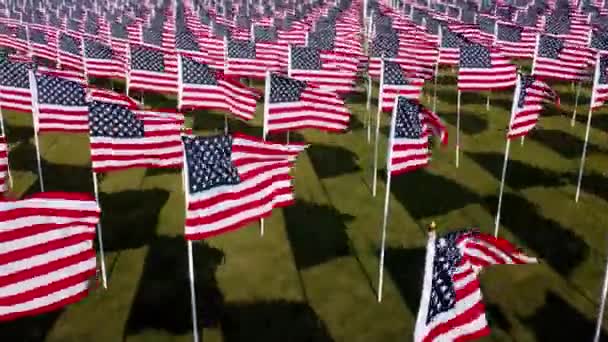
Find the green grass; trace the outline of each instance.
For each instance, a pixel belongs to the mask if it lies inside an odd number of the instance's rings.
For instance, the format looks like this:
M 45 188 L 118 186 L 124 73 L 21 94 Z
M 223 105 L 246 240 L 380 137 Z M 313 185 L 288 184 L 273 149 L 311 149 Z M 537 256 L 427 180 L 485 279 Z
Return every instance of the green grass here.
M 454 165 L 456 95 L 453 76 L 440 79 L 438 114 L 449 124 L 450 142 L 446 148 L 435 147 L 430 168 L 394 178 L 391 190 L 384 301 L 376 303 L 378 256 L 385 181 L 380 175 L 378 196 L 373 198 L 370 193 L 372 146 L 366 143 L 365 100 L 358 96 L 348 100 L 353 113 L 352 130 L 342 135 L 309 130 L 291 134 L 292 139 L 309 142 L 312 146 L 299 158 L 295 171 L 297 204 L 275 212 L 266 222 L 266 234 L 261 238 L 257 224 L 194 244 L 200 332 L 204 341 L 410 341 L 419 301 L 427 224 L 436 220 L 440 232 L 473 226 L 492 234 L 512 91 L 493 94 L 491 110 L 485 110 L 485 94 L 464 94 L 462 100 L 462 154 L 458 170 Z M 555 85 L 562 96 L 563 108 L 549 110 L 522 147 L 518 141 L 513 144 L 506 183 L 501 234 L 542 259 L 542 264 L 517 267 L 497 267 L 483 272 L 481 279 L 492 335 L 484 341 L 589 341 L 592 337 L 608 243 L 608 183 L 605 175 L 608 158 L 608 111 L 595 113 L 582 198 L 577 205 L 573 200 L 590 88 L 584 88 L 577 125 L 569 127 L 574 93 L 569 84 Z M 100 182 L 103 230 L 109 276 L 109 290 L 97 289 L 86 299 L 63 310 L 0 325 L 0 341 L 191 341 L 191 330 L 186 250 L 183 234 L 184 205 L 179 172 L 135 169 L 104 174 Z M 48 190 L 92 191 L 88 144 L 86 135 L 41 135 L 45 182 Z M 19 196 L 38 191 L 30 115 L 6 113 L 15 189 Z M 200 134 L 220 133 L 224 124 L 222 113 L 197 112 L 189 115 L 188 122 Z M 231 130 L 261 136 L 261 104 L 256 118 L 251 124 L 230 120 Z M 385 154 L 388 116 L 383 116 L 380 156 Z M 172 105 L 172 101 L 149 96 L 145 104 Z M 271 139 L 284 142 L 282 134 Z

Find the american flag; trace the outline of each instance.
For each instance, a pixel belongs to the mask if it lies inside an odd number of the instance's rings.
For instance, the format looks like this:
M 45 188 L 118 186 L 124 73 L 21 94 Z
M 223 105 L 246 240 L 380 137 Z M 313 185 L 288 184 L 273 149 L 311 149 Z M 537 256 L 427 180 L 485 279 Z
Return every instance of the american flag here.
M 460 48 L 467 43 L 466 39 L 463 36 L 448 29 L 441 29 L 441 36 L 439 50 L 439 63 L 442 65 L 449 65 L 453 66 L 458 65 L 460 53 Z
M 515 65 L 511 64 L 509 60 L 496 49 L 487 47 L 480 44 L 471 43 L 460 47 L 460 61 L 458 75 L 458 87 L 459 91 L 476 91 L 493 90 L 509 88 L 516 84 L 517 74 L 517 69 Z
M 16 24 L 0 23 L 0 46 L 11 48 L 23 53 L 29 51 L 29 45 L 27 35 L 27 27 L 25 26 Z
M 608 32 L 593 31 L 591 41 L 590 47 L 594 49 L 601 51 L 608 51 Z
M 178 95 L 178 108 L 212 109 L 227 111 L 242 119 L 247 120 L 253 119 L 255 112 L 258 95 L 254 90 L 247 87 L 235 80 L 225 78 L 221 71 L 214 70 L 204 63 L 201 63 L 187 57 L 182 56 L 181 73 Z
M 594 77 L 598 78 L 593 87 L 593 96 L 592 94 L 593 101 L 592 108 L 598 108 L 604 104 L 608 99 L 608 54 L 602 53 L 598 55 L 598 61 L 596 64 L 596 73 L 599 73 Z
M 227 63 L 226 74 L 232 76 L 253 78 L 258 79 L 262 79 L 266 76 L 266 71 L 280 71 L 281 67 L 279 55 L 264 53 L 258 56 L 258 46 L 255 42 L 234 40 L 229 40 L 227 48 Z
M 317 85 L 322 89 L 326 89 L 340 93 L 344 93 L 352 91 L 356 85 L 358 59 L 350 56 L 337 53 L 330 51 L 321 51 L 315 48 L 307 47 L 291 47 L 291 57 L 289 69 L 291 77 Z
M 47 59 L 51 61 L 57 61 L 57 31 L 52 29 L 47 29 L 43 30 L 30 27 L 29 30 L 29 38 L 32 55 L 38 57 Z
M 288 206 L 294 202 L 293 185 L 291 181 L 290 171 L 298 154 L 307 147 L 302 144 L 290 144 L 286 145 L 267 142 L 245 135 L 238 134 L 207 137 L 183 137 L 186 160 L 187 207 L 185 231 L 186 240 L 198 240 L 242 227 L 249 223 L 269 215 L 273 208 Z
M 8 150 L 8 145 L 5 133 L 3 131 L 3 124 L 0 128 L 0 193 L 6 192 L 8 189 L 8 171 L 9 167 Z M 0 117 L 0 120 L 4 119 Z
M 119 93 L 106 89 L 90 87 L 87 90 L 87 102 L 95 101 L 115 104 L 126 107 L 130 109 L 136 109 L 141 107 L 140 103 L 132 98 L 124 94 Z
M 88 109 L 86 101 L 86 94 L 84 86 L 77 82 L 46 74 L 35 75 L 36 85 L 36 90 L 33 96 L 33 100 L 38 102 L 33 105 L 38 109 L 35 118 L 37 121 L 37 128 L 39 132 L 70 132 L 77 133 L 88 132 Z
M 515 25 L 510 23 L 498 22 L 497 27 L 496 44 L 505 56 L 513 58 L 533 58 L 536 44 L 536 40 L 537 30 L 532 28 Z
M 43 192 L 20 200 L 0 202 L 0 269 L 0 321 L 5 321 L 55 310 L 78 301 L 87 296 L 91 282 L 96 273 L 96 254 L 92 244 L 95 234 L 95 228 L 99 220 L 100 209 L 95 201 L 89 194 L 53 192 Z
M 140 46 L 131 45 L 131 66 L 127 82 L 127 88 L 130 90 L 143 90 L 161 93 L 177 93 L 177 74 L 173 75 L 165 70 L 165 58 L 162 50 Z
M 428 135 L 433 134 L 439 136 L 443 144 L 447 144 L 447 130 L 437 115 L 422 106 L 416 101 L 400 96 L 396 98 L 393 110 L 393 121 L 391 127 L 389 146 L 389 156 L 387 159 L 387 170 L 393 175 L 397 175 L 418 169 L 428 165 L 430 156 L 428 140 Z
M 278 37 L 273 28 L 254 26 L 254 31 L 253 39 L 255 43 L 256 54 L 256 58 L 263 60 L 275 60 L 281 69 L 286 69 L 288 65 L 288 48 L 289 46 L 287 42 L 278 40 Z
M 380 102 L 382 107 L 382 111 L 388 112 L 392 111 L 397 96 L 402 96 L 408 99 L 414 100 L 418 100 L 422 91 L 424 84 L 424 79 L 416 78 L 408 78 L 407 74 L 398 63 L 391 61 L 384 61 L 383 73 L 381 77 L 380 98 Z
M 183 115 L 175 113 L 175 114 L 137 110 L 113 103 L 94 101 L 89 104 L 89 115 L 92 167 L 95 172 L 104 172 L 138 167 L 159 168 L 181 168 L 183 161 L 183 155 L 181 146 L 180 135 L 183 124 Z
M 551 101 L 559 104 L 559 98 L 557 94 L 549 85 L 533 76 L 523 75 L 520 79 L 518 87 L 518 91 L 513 100 L 517 102 L 513 109 L 514 111 L 511 115 L 511 120 L 507 136 L 508 140 L 527 135 L 535 126 L 543 109 L 543 102 Z
M 29 81 L 29 68 L 28 64 L 17 62 L 12 62 L 1 58 L 0 63 L 0 106 L 3 110 L 7 110 L 25 112 L 30 112 L 32 108 L 32 99 Z
M 379 78 L 381 71 L 381 61 L 383 54 L 385 58 L 398 63 L 406 73 L 413 75 L 420 78 L 430 79 L 434 76 L 435 66 L 438 63 L 439 53 L 435 43 L 431 43 L 424 39 L 418 37 L 413 34 L 403 32 L 396 35 L 384 35 L 384 37 L 378 37 L 379 41 L 372 42 L 372 51 L 369 63 L 369 68 L 368 73 L 373 78 Z
M 438 238 L 433 230 L 429 235 L 427 247 L 425 266 L 425 273 L 419 310 L 416 322 L 414 337 L 414 342 L 431 341 L 464 341 L 476 339 L 490 333 L 485 314 L 485 308 L 477 275 L 481 268 L 492 265 L 503 264 L 522 264 L 537 263 L 536 259 L 525 255 L 514 246 L 506 240 L 473 231 L 464 231 L 452 232 Z
M 94 40 L 86 38 L 84 42 L 84 59 L 86 67 L 86 75 L 98 78 L 115 78 L 124 79 L 126 76 L 126 69 L 125 60 L 117 55 L 110 46 Z
M 350 114 L 343 101 L 336 93 L 310 86 L 305 82 L 272 73 L 266 81 L 267 92 L 269 92 L 268 104 L 264 119 L 264 134 L 274 132 L 287 131 L 308 128 L 315 128 L 327 131 L 345 131 L 349 126 Z
M 581 46 L 573 45 L 564 41 L 563 39 L 553 36 L 541 34 L 537 40 L 537 47 L 538 51 L 533 66 L 533 75 L 545 78 L 551 78 L 565 80 L 582 80 L 587 78 L 589 74 L 589 67 L 593 62 L 594 55 L 593 49 Z
M 554 11 L 553 13 L 545 17 L 545 32 L 549 34 L 556 35 L 568 42 L 579 45 L 587 46 L 591 31 L 591 26 L 584 21 L 579 20 L 572 18 L 567 11 Z
M 65 68 L 80 71 L 84 71 L 85 67 L 84 67 L 82 38 L 69 34 L 60 31 L 58 39 L 58 61 L 62 68 Z
M 479 27 L 479 43 L 490 46 L 492 45 L 496 35 L 497 26 L 498 18 L 494 16 L 478 14 L 477 19 L 477 24 Z

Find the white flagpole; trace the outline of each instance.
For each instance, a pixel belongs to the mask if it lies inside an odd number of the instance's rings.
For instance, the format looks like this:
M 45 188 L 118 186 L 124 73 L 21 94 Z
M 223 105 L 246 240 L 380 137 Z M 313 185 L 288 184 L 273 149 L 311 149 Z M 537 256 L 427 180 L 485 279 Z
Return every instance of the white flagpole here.
M 377 298 L 378 302 L 382 302 L 383 282 L 383 273 L 385 257 L 385 250 L 388 220 L 391 179 L 391 163 L 393 144 L 393 140 L 395 128 L 397 104 L 399 99 L 398 95 L 395 100 L 392 113 L 388 147 L 387 152 L 387 177 L 385 195 L 385 200 L 383 216 L 380 259 L 379 266 L 379 274 Z
M 577 114 L 578 105 L 580 93 L 581 91 L 581 81 L 579 81 L 577 85 L 575 98 L 575 102 L 573 114 L 571 120 L 571 126 L 574 127 Z
M 97 223 L 97 232 L 99 247 L 102 278 L 102 282 L 104 289 L 107 289 L 107 275 L 105 261 L 105 256 L 103 244 L 102 229 L 101 223 Z M 92 173 L 95 199 L 98 205 L 100 206 L 99 196 L 98 183 L 97 174 L 94 170 Z
M 367 135 L 367 142 L 370 143 L 371 141 L 371 125 L 372 121 L 371 106 L 371 102 L 372 90 L 373 82 L 370 76 L 368 74 L 367 80 L 368 79 L 367 100 L 366 107 L 367 117 L 366 115 Z
M 268 131 L 268 121 L 270 96 L 271 80 L 271 72 L 268 70 L 266 73 L 265 88 L 264 101 L 263 124 L 263 139 L 265 142 L 267 137 Z M 265 222 L 264 218 L 260 218 L 260 235 L 263 236 L 264 234 L 264 228 Z
M 440 53 L 438 53 L 437 57 L 437 61 L 435 67 L 435 73 L 433 91 L 433 105 L 432 110 L 435 114 L 436 112 L 437 98 L 437 86 L 439 73 Z M 439 45 L 441 45 L 442 35 L 442 29 L 441 25 L 439 25 L 438 30 L 438 37 Z
M 506 173 L 510 150 L 510 140 L 507 135 L 504 157 L 499 193 L 498 202 L 497 212 L 495 220 L 495 225 L 494 236 L 497 237 L 499 229 L 501 213 L 502 201 L 503 196 Z M 509 130 L 512 125 L 513 120 L 516 108 L 519 101 L 520 92 L 521 86 L 521 77 L 518 73 L 517 77 L 517 81 L 514 94 L 509 125 Z
M 177 106 L 178 110 L 182 110 L 183 94 L 183 75 L 182 58 L 181 54 L 178 54 L 177 68 L 178 74 L 177 90 L 178 90 L 177 102 Z
M 13 187 L 13 180 L 11 176 L 10 167 L 9 156 L 10 154 L 8 150 L 8 139 L 3 119 L 3 115 L 2 108 L 0 105 L 0 129 L 5 138 L 5 140 L 7 147 L 7 177 L 9 182 L 9 186 L 12 191 Z
M 194 273 L 193 250 L 193 243 L 191 240 L 187 240 L 188 266 L 189 277 L 189 281 L 191 297 L 191 309 L 193 329 L 193 342 L 199 342 L 198 327 L 197 318 L 196 299 L 195 278 Z M 185 210 L 187 216 L 187 212 L 189 200 L 189 194 L 188 171 L 185 148 L 184 146 L 184 165 L 182 171 L 183 181 L 182 183 L 184 192 L 185 202 Z
M 587 125 L 586 127 L 585 138 L 580 164 L 579 171 L 577 186 L 575 198 L 575 202 L 578 202 L 579 198 L 583 174 L 587 148 L 589 137 L 590 132 L 593 107 L 595 100 L 595 91 L 599 82 L 600 70 L 599 70 L 601 58 L 601 55 L 598 53 L 596 60 L 596 64 L 594 72 L 592 92 L 588 114 Z
M 456 167 L 457 169 L 459 166 L 459 160 L 460 140 L 460 121 L 461 101 L 461 92 L 462 91 L 458 90 L 457 97 L 457 116 L 456 131 L 457 129 L 456 136 L 456 157 L 455 161 Z
M 599 342 L 600 338 L 602 323 L 604 315 L 606 301 L 608 290 L 608 257 L 607 259 L 606 268 L 605 272 L 603 285 L 602 287 L 601 300 L 597 320 L 595 333 L 593 342 Z
M 537 34 L 536 36 L 536 40 L 534 53 L 532 66 L 531 71 L 531 75 L 534 75 L 535 73 L 536 61 L 538 53 L 540 38 L 540 34 Z
M 42 169 L 41 160 L 41 155 L 39 141 L 38 133 L 39 129 L 39 118 L 38 97 L 37 84 L 34 72 L 30 70 L 29 73 L 29 80 L 32 97 L 32 109 L 33 115 L 34 135 L 34 139 L 36 151 L 38 173 L 39 177 L 39 181 L 41 192 L 44 192 L 44 185 Z
M 377 186 L 377 179 L 378 157 L 378 151 L 380 128 L 380 117 L 382 110 L 382 89 L 384 81 L 384 58 L 381 59 L 381 64 L 380 79 L 378 95 L 378 106 L 376 116 L 375 139 L 374 149 L 373 166 L 373 171 L 372 194 L 374 198 L 376 196 Z

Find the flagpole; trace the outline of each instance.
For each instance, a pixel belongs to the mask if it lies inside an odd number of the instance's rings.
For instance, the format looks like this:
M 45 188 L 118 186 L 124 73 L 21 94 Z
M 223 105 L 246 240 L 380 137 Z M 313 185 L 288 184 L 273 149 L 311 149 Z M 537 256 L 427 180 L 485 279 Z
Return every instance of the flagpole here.
M 578 179 L 576 192 L 575 197 L 575 202 L 578 202 L 579 198 L 583 174 L 587 148 L 589 138 L 593 108 L 595 100 L 595 91 L 598 85 L 599 81 L 600 72 L 599 68 L 600 66 L 601 56 L 598 52 L 596 59 L 596 64 L 594 72 L 593 84 L 592 88 L 592 92 L 588 114 L 586 130 L 585 135 L 585 139 L 580 163 Z
M 195 342 L 199 341 L 197 316 L 196 299 L 195 278 L 194 273 L 193 248 L 193 243 L 191 240 L 187 240 L 188 265 L 189 281 L 190 290 L 191 296 L 191 308 L 193 335 L 193 341 Z M 182 182 L 184 194 L 185 202 L 185 211 L 187 217 L 187 212 L 189 200 L 188 167 L 186 157 L 185 146 L 184 148 L 183 155 L 184 161 L 184 165 L 182 171 Z
M 271 80 L 271 74 L 270 70 L 266 70 L 265 90 L 264 101 L 263 124 L 263 139 L 265 142 L 267 137 L 268 131 L 268 120 L 269 110 L 268 105 L 269 107 Z M 260 220 L 260 236 L 264 236 L 264 226 L 265 222 L 263 217 Z
M 608 257 L 606 263 L 606 267 L 602 289 L 600 306 L 597 319 L 596 328 L 593 342 L 599 342 L 600 338 L 602 323 L 604 315 L 606 301 L 608 290 Z
M 380 115 L 382 111 L 382 89 L 384 81 L 384 57 L 381 60 L 381 67 L 379 88 L 378 95 L 378 106 L 376 116 L 375 139 L 374 149 L 373 168 L 372 196 L 375 197 L 377 189 L 377 179 L 378 157 L 378 151 L 380 128 Z
M 107 275 L 105 261 L 105 256 L 103 244 L 102 231 L 102 226 L 100 222 L 97 225 L 97 233 L 99 246 L 100 258 L 101 269 L 102 275 L 102 282 L 104 289 L 107 289 Z M 98 186 L 97 172 L 93 171 L 92 170 L 92 174 L 94 190 L 95 199 L 98 205 L 100 206 Z
M 11 177 L 10 166 L 9 156 L 10 154 L 8 148 L 9 147 L 8 142 L 7 132 L 6 131 L 3 118 L 3 113 L 1 105 L 0 107 L 0 128 L 3 135 L 4 135 L 7 148 L 7 165 L 6 163 L 7 169 L 7 177 L 9 182 L 9 186 L 12 191 L 13 187 L 13 178 Z
M 41 155 L 39 141 L 38 133 L 39 129 L 39 124 L 38 120 L 39 118 L 38 97 L 37 84 L 34 72 L 30 70 L 29 73 L 29 80 L 32 97 L 32 110 L 33 114 L 34 136 L 34 140 L 36 151 L 38 173 L 39 177 L 40 191 L 44 193 L 44 185 L 42 169 L 41 160 Z
M 576 93 L 575 98 L 575 102 L 574 109 L 571 121 L 571 127 L 574 127 L 577 114 L 577 110 L 578 106 L 579 98 L 581 90 L 581 81 L 579 81 L 577 85 Z
M 390 189 L 391 183 L 391 162 L 396 119 L 396 113 L 399 96 L 396 96 L 392 112 L 391 123 L 389 137 L 389 142 L 387 152 L 387 176 L 385 194 L 385 199 L 383 217 L 380 258 L 379 265 L 379 274 L 377 298 L 378 302 L 382 302 L 384 265 L 385 257 L 385 250 L 387 230 L 389 210 Z
M 510 140 L 507 133 L 507 138 L 504 155 L 504 159 L 502 171 L 501 180 L 499 191 L 498 203 L 497 212 L 495 220 L 495 225 L 494 236 L 497 237 L 499 229 L 501 213 L 502 201 L 504 191 L 504 187 L 508 162 L 510 152 L 510 148 L 511 138 Z M 512 125 L 513 120 L 515 111 L 519 100 L 521 89 L 521 78 L 520 74 L 518 74 L 514 93 L 512 103 L 511 115 L 509 123 L 508 131 Z
M 371 126 L 372 122 L 371 105 L 372 85 L 373 85 L 371 77 L 368 75 L 367 79 L 368 79 L 367 100 L 366 106 L 367 112 L 366 122 L 367 128 L 367 139 L 368 145 L 371 141 Z
M 439 72 L 440 54 L 438 54 L 437 61 L 436 63 L 434 72 L 435 72 L 434 82 L 433 91 L 433 105 L 432 109 L 434 113 L 436 113 L 437 99 L 437 86 L 438 82 Z M 439 39 L 441 42 L 441 26 L 439 32 L 440 32 Z
M 459 166 L 459 160 L 460 140 L 460 121 L 461 101 L 461 92 L 462 91 L 458 90 L 457 97 L 457 114 L 456 131 L 457 129 L 456 138 L 456 157 L 455 161 L 456 167 L 457 169 Z

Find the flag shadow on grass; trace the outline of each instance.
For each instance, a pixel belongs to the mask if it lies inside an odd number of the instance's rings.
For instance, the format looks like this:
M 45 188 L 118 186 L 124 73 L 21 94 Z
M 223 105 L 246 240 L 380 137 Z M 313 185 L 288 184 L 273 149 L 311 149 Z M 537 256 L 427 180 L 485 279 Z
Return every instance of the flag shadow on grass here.
M 530 135 L 531 139 L 542 144 L 563 157 L 569 159 L 580 158 L 582 152 L 584 141 L 577 137 L 561 130 L 543 129 L 535 129 Z M 597 145 L 590 143 L 588 145 L 588 153 L 598 152 L 607 151 L 601 148 Z
M 301 270 L 328 262 L 336 258 L 352 255 L 352 251 L 349 238 L 346 232 L 346 222 L 354 219 L 352 215 L 344 214 L 332 207 L 298 200 L 295 205 L 287 207 L 283 209 L 288 237 L 298 270 Z
M 396 198 L 410 214 L 414 219 L 419 220 L 428 217 L 441 215 L 457 209 L 463 208 L 471 204 L 477 203 L 481 200 L 478 195 L 455 182 L 444 177 L 429 173 L 427 170 L 423 169 L 397 176 L 392 178 L 391 192 Z M 382 170 L 382 179 L 386 179 L 386 170 Z
M 23 317 L 13 321 L 0 323 L 0 341 L 38 342 L 42 342 L 46 340 L 46 337 L 63 311 L 63 309 L 50 312 L 29 317 Z
M 409 248 L 401 248 L 387 247 L 386 252 L 385 267 L 393 282 L 397 287 L 404 302 L 412 313 L 416 316 L 419 306 L 421 293 L 423 284 L 425 260 L 426 252 L 425 247 Z
M 463 133 L 470 135 L 476 135 L 482 133 L 488 129 L 488 125 L 487 120 L 480 118 L 477 114 L 470 113 L 466 110 L 461 111 L 461 117 L 460 128 Z M 442 115 L 440 118 L 456 128 L 457 122 L 457 115 Z
M 522 322 L 533 331 L 537 341 L 592 341 L 595 331 L 595 322 L 586 319 L 584 315 L 554 292 L 548 292 L 545 297 L 545 303 L 532 315 L 528 317 L 521 317 Z M 602 331 L 600 337 L 600 341 L 608 341 L 608 334 Z
M 277 342 L 281 341 L 298 342 L 334 342 L 325 324 L 308 304 L 304 303 L 282 300 L 274 300 L 272 301 L 227 303 L 222 317 L 221 326 L 225 342 L 257 341 Z
M 604 132 L 608 132 L 608 113 L 605 112 L 601 114 L 594 113 L 592 117 L 591 126 L 596 129 L 600 130 Z M 578 114 L 576 118 L 577 124 L 586 126 L 587 120 L 588 108 L 581 109 L 579 108 Z
M 192 119 L 193 117 L 192 126 L 193 130 L 201 130 L 213 132 L 216 134 L 223 134 L 225 123 L 225 116 L 227 116 L 228 122 L 229 133 L 233 133 L 237 132 L 260 137 L 262 136 L 262 126 L 252 126 L 251 124 L 244 121 L 227 112 L 199 110 L 191 111 Z
M 509 159 L 508 166 L 505 182 L 509 187 L 516 189 L 523 189 L 536 186 L 550 187 L 563 185 L 567 183 L 567 175 L 553 171 L 536 167 L 517 160 Z M 466 155 L 472 159 L 489 173 L 492 174 L 495 179 L 500 180 L 504 161 L 504 155 L 497 153 L 480 152 L 480 153 L 465 152 Z
M 162 330 L 174 335 L 182 335 L 192 333 L 191 303 L 188 270 L 187 244 L 183 236 L 175 237 L 160 236 L 149 243 L 149 250 L 144 262 L 144 267 L 125 327 L 125 336 L 134 335 L 146 330 Z M 224 257 L 224 253 L 220 250 L 212 247 L 203 241 L 193 242 L 193 252 L 199 332 L 202 327 L 217 327 L 223 310 L 223 296 L 219 288 L 215 274 Z
M 544 217 L 539 213 L 534 203 L 529 202 L 522 196 L 506 192 L 503 196 L 501 223 L 506 228 L 525 244 L 535 252 L 558 273 L 565 277 L 569 276 L 590 254 L 589 246 L 578 236 L 555 221 Z M 490 214 L 495 215 L 498 201 L 496 196 L 484 198 L 484 205 Z
M 103 231 L 104 249 L 108 251 L 117 251 L 142 247 L 155 239 L 157 229 L 159 213 L 166 203 L 169 197 L 169 192 L 161 189 L 151 189 L 147 190 L 129 190 L 112 193 L 100 193 L 101 219 L 101 223 Z
M 581 190 L 586 193 L 593 194 L 603 199 L 608 202 L 608 177 L 601 174 L 594 172 L 589 173 L 584 173 L 581 184 Z M 576 187 L 578 178 L 578 173 L 571 173 L 569 177 L 571 184 Z
M 315 172 L 320 179 L 327 178 L 337 177 L 342 175 L 361 171 L 361 168 L 358 164 L 358 155 L 343 147 L 320 144 L 314 144 L 309 146 L 306 151 L 311 160 Z

